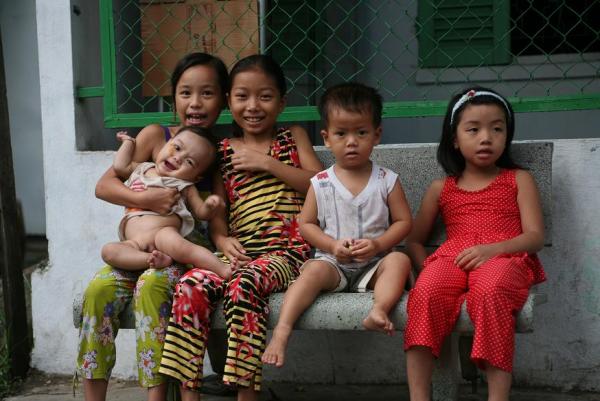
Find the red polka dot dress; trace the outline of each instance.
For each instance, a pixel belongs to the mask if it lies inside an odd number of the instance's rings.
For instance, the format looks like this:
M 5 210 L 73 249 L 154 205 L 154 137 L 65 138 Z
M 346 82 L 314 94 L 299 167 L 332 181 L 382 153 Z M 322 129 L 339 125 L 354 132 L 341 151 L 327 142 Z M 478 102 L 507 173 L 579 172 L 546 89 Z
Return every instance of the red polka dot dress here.
M 522 233 L 520 214 L 517 202 L 516 170 L 505 169 L 485 188 L 475 191 L 467 191 L 458 187 L 456 177 L 447 177 L 440 195 L 439 206 L 447 233 L 447 240 L 427 259 L 408 300 L 408 317 L 404 343 L 405 350 L 417 345 L 430 347 L 434 356 L 438 358 L 443 340 L 452 330 L 460 311 L 463 301 L 467 301 L 467 309 L 475 328 L 471 357 L 478 366 L 483 367 L 483 361 L 511 373 L 513 364 L 515 316 L 527 299 L 530 285 L 545 281 L 545 273 L 537 256 L 525 253 L 503 254 L 490 259 L 475 270 L 466 273 L 454 264 L 454 259 L 462 250 L 480 244 L 500 242 L 516 237 Z

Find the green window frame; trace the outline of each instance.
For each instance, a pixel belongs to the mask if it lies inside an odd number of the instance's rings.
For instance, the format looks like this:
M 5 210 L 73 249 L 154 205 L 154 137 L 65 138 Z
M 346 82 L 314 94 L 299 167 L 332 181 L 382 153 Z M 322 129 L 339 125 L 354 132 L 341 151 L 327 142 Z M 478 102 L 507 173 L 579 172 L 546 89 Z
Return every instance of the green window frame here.
M 153 123 L 170 124 L 174 122 L 173 112 L 122 112 L 118 111 L 117 86 L 115 24 L 113 10 L 113 0 L 99 0 L 101 57 L 102 63 L 102 86 L 76 88 L 76 96 L 80 98 L 101 97 L 103 102 L 103 119 L 106 128 L 140 127 Z M 446 10 L 435 4 L 448 5 L 448 13 L 441 17 L 448 25 L 450 16 L 483 13 L 479 8 L 488 10 L 479 18 L 487 24 L 485 29 L 471 26 L 464 28 L 472 34 L 455 36 L 460 40 L 477 43 L 473 34 L 484 33 L 489 37 L 489 29 L 494 33 L 494 43 L 477 51 L 488 56 L 491 63 L 506 63 L 509 52 L 504 52 L 510 41 L 508 37 L 510 17 L 507 6 L 510 0 L 420 0 L 417 21 L 417 32 L 418 40 L 431 40 L 436 33 L 429 26 L 431 19 L 431 10 Z M 600 93 L 582 93 L 566 95 L 554 95 L 531 97 L 509 97 L 516 112 L 538 112 L 594 109 L 600 109 Z M 384 102 L 383 118 L 393 118 L 441 116 L 445 113 L 447 100 L 412 100 Z M 318 121 L 319 117 L 315 104 L 299 106 L 288 106 L 278 119 L 282 122 Z M 318 53 L 323 50 L 319 32 L 319 24 L 327 21 L 312 21 L 308 18 L 298 18 L 293 19 L 298 24 L 312 23 L 309 27 L 304 27 L 307 44 L 311 41 L 317 44 Z M 299 48 L 286 51 L 297 58 L 310 56 L 314 50 L 299 43 Z M 231 114 L 225 110 L 218 119 L 219 124 L 231 123 Z M 308 72 L 320 58 L 327 56 L 319 53 L 311 62 L 306 61 L 304 65 Z M 315 81 L 315 93 L 319 93 L 322 89 L 318 74 Z M 265 20 L 260 21 L 261 25 L 260 29 L 268 29 L 269 20 L 267 14 Z M 442 50 L 458 52 L 459 58 L 467 60 L 469 55 L 456 50 Z M 276 46 L 271 49 L 268 43 L 262 51 L 267 52 L 277 52 Z M 283 35 L 298 35 L 301 30 L 295 29 Z M 289 9 L 293 9 L 294 0 L 285 0 Z M 445 37 L 452 39 L 453 30 L 449 30 Z M 490 12 L 498 18 L 483 18 Z M 321 2 L 310 0 L 311 4 L 324 6 Z M 499 50 L 496 55 L 491 49 Z M 441 60 L 440 56 L 431 60 Z M 501 11 L 494 11 L 499 6 Z M 421 60 L 427 59 L 420 55 Z

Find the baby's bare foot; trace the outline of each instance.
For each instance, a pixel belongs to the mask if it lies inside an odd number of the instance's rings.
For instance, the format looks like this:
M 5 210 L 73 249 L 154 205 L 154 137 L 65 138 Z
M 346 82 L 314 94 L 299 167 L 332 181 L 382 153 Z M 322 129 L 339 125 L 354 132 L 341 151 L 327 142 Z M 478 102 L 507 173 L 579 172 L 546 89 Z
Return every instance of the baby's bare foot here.
M 285 359 L 285 354 L 289 337 L 291 333 L 291 328 L 286 328 L 277 326 L 273 332 L 272 338 L 265 351 L 262 357 L 262 361 L 267 364 L 274 365 L 277 367 L 283 367 Z
M 363 325 L 366 329 L 376 331 L 380 331 L 385 333 L 391 336 L 394 334 L 394 327 L 387 314 L 384 310 L 375 307 L 371 309 L 368 315 L 363 321 Z
M 158 250 L 153 250 L 149 257 L 147 261 L 150 268 L 163 268 L 169 266 L 173 263 L 173 259 L 168 255 Z
M 226 280 L 228 280 L 231 278 L 233 270 L 231 266 L 225 263 L 221 263 L 219 267 L 215 271 L 218 275 Z

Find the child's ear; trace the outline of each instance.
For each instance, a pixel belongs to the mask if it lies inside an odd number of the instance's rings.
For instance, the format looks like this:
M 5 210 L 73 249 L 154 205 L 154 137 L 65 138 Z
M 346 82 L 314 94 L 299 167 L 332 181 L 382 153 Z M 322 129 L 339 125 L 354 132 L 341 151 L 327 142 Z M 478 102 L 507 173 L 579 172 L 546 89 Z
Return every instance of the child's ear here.
M 375 134 L 375 145 L 378 145 L 380 142 L 382 134 L 382 126 L 380 125 L 381 126 L 377 127 L 374 134 Z
M 328 132 L 326 129 L 322 129 L 320 132 L 321 135 L 324 141 L 325 146 L 328 148 L 330 148 L 330 146 L 328 138 Z
M 281 96 L 279 107 L 279 113 L 283 112 L 283 111 L 285 108 L 287 101 L 287 96 L 283 96 L 282 98 Z

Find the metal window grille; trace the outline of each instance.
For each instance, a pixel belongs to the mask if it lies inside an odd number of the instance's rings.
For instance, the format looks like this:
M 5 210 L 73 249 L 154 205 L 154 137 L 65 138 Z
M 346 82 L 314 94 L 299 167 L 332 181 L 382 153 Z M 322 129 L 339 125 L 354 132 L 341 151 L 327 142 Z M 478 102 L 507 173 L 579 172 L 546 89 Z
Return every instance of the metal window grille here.
M 600 0 L 414 0 L 410 1 L 284 0 L 99 0 L 103 78 L 103 86 L 78 88 L 78 97 L 103 97 L 105 124 L 107 128 L 140 126 L 152 123 L 173 123 L 168 75 L 176 61 L 188 51 L 202 51 L 218 55 L 230 66 L 239 58 L 258 52 L 271 54 L 281 63 L 288 80 L 288 105 L 280 121 L 310 121 L 319 119 L 314 105 L 325 87 L 342 81 L 355 80 L 377 87 L 385 98 L 384 118 L 443 115 L 448 98 L 460 88 L 475 83 L 495 88 L 511 98 L 517 112 L 587 109 L 600 108 Z M 218 122 L 225 123 L 232 119 L 225 111 Z

